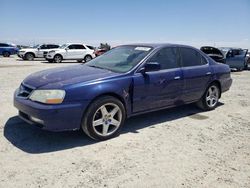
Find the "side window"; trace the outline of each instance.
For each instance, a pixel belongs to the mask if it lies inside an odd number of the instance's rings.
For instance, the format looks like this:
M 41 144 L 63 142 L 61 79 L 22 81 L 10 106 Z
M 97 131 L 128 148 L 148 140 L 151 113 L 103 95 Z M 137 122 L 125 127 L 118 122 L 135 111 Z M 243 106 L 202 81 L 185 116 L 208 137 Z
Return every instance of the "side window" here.
M 0 47 L 9 47 L 9 45 L 8 44 L 0 43 Z
M 150 60 L 152 62 L 158 62 L 161 66 L 162 71 L 164 69 L 178 68 L 179 67 L 177 59 L 177 48 L 169 47 L 159 50 Z
M 70 45 L 69 44 L 68 49 L 76 49 L 75 46 L 76 45 Z
M 40 49 L 48 49 L 47 46 L 48 45 L 42 45 L 41 44 Z
M 202 59 L 202 57 L 196 50 L 189 48 L 180 48 L 180 51 L 182 62 L 183 67 L 195 66 L 199 65 L 206 64 L 206 59 L 204 63 L 204 59 Z
M 51 45 L 51 48 L 59 48 L 59 45 Z
M 76 48 L 74 49 L 87 49 L 82 45 L 75 45 Z

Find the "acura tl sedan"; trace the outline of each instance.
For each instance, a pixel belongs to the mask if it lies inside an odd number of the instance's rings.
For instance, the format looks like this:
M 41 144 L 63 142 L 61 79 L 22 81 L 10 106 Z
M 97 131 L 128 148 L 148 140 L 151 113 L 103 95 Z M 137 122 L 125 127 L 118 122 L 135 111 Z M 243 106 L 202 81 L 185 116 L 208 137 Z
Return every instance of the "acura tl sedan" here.
M 213 110 L 217 105 L 222 93 L 228 90 L 232 83 L 229 66 L 221 63 L 217 63 L 201 51 L 189 46 L 169 44 L 135 44 L 119 46 L 104 54 L 84 64 L 52 69 L 33 73 L 24 80 L 14 94 L 14 105 L 19 111 L 19 117 L 27 122 L 38 126 L 43 129 L 53 131 L 76 130 L 81 129 L 90 137 L 96 140 L 105 140 L 114 137 L 118 135 L 123 125 L 126 118 L 140 114 L 190 103 L 195 103 L 204 110 Z

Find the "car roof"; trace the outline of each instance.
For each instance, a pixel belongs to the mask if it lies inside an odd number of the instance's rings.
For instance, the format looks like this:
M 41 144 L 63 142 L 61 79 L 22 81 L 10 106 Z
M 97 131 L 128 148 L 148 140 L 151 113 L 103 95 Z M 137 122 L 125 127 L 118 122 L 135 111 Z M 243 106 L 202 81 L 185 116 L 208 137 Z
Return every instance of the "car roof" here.
M 173 46 L 171 47 L 185 47 L 197 49 L 191 46 L 179 44 L 165 43 L 131 43 L 133 44 L 119 45 L 122 46 L 127 46 L 131 45 L 136 46 L 145 46 L 155 48 L 169 47 Z

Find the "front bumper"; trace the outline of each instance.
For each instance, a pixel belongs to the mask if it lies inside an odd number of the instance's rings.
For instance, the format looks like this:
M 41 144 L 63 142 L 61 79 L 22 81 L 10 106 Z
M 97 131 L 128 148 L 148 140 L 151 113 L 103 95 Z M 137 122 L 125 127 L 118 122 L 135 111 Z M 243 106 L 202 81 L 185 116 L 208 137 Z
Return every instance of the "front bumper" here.
M 82 116 L 87 106 L 88 101 L 81 103 L 70 103 L 55 105 L 49 105 L 43 104 L 29 100 L 30 99 L 22 98 L 17 96 L 17 90 L 14 96 L 14 105 L 19 111 L 19 117 L 24 120 L 30 124 L 36 125 L 44 130 L 55 131 L 73 130 L 80 129 L 81 125 Z
M 20 51 L 17 55 L 19 56 L 17 57 L 24 58 L 25 54 L 24 53 L 20 53 Z
M 54 54 L 46 53 L 48 54 L 44 55 L 45 59 L 50 60 L 54 59 Z

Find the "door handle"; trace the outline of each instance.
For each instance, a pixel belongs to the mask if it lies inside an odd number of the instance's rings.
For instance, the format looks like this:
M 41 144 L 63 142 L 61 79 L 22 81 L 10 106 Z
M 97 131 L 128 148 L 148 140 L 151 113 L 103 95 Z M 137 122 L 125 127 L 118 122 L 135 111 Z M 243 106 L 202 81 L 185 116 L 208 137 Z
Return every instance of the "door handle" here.
M 175 75 L 174 80 L 179 80 L 180 78 L 180 76 L 176 76 Z
M 211 75 L 211 72 L 207 72 L 206 75 Z

